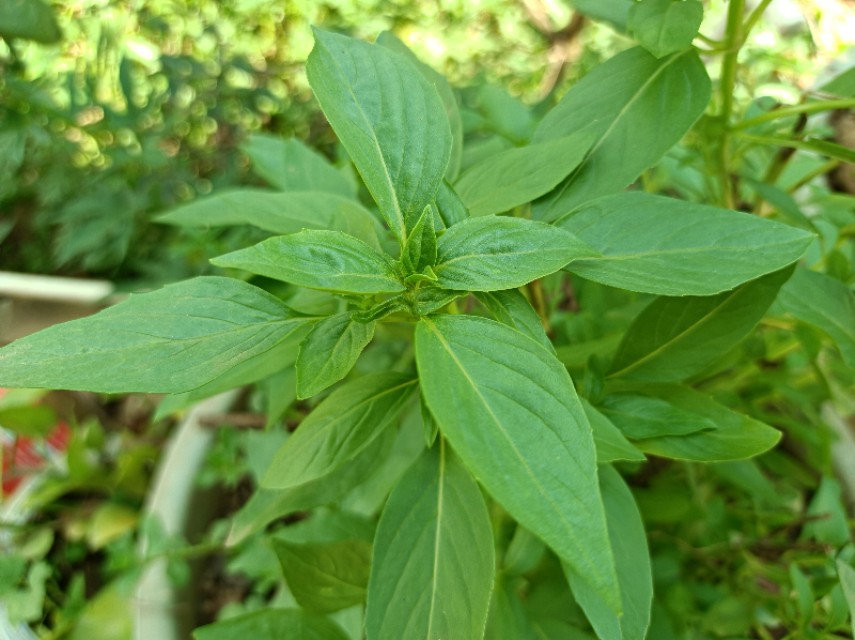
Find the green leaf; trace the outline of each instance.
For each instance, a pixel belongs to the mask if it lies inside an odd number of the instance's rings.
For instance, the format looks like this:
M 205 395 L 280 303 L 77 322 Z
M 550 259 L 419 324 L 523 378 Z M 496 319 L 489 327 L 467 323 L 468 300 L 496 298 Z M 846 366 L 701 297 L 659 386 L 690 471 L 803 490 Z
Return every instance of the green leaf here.
M 850 613 L 851 620 L 855 620 L 855 569 L 850 565 L 845 563 L 842 559 L 838 559 L 836 565 L 840 582 Z M 853 639 L 855 640 L 855 630 L 853 630 Z
M 489 291 L 515 288 L 554 272 L 578 257 L 595 255 L 594 251 L 570 233 L 547 224 L 519 218 L 486 216 L 479 218 L 472 218 L 454 225 L 439 238 L 437 265 L 434 270 L 438 277 L 437 285 L 447 289 L 478 291 Z
M 577 570 L 616 612 L 620 609 L 620 598 L 596 477 L 596 455 L 590 426 L 565 368 L 552 353 L 532 339 L 507 326 L 485 318 L 445 315 L 419 321 L 416 331 L 416 358 L 424 397 L 442 432 L 471 472 L 518 522 L 540 537 Z
M 556 226 L 566 229 L 598 251 L 602 256 L 577 260 L 567 269 L 581 276 L 607 285 L 634 291 L 673 296 L 693 295 L 706 296 L 729 290 L 747 281 L 781 269 L 797 260 L 811 243 L 813 235 L 802 230 L 744 213 L 695 204 L 640 192 L 629 192 L 599 198 L 556 222 Z
M 165 287 L 154 292 L 136 295 L 93 316 L 55 326 L 17 341 L 0 350 L 0 386 L 54 388 L 107 392 L 181 393 L 197 388 L 221 376 L 242 363 L 275 348 L 315 319 L 299 317 L 277 298 L 258 288 L 234 279 L 218 277 L 200 277 Z
M 315 46 L 308 59 L 307 70 L 309 81 L 324 113 L 350 156 L 379 207 L 381 214 L 401 243 L 426 206 L 431 203 L 444 176 L 451 152 L 452 138 L 444 106 L 435 88 L 406 57 L 379 46 L 315 29 Z
M 542 320 L 526 298 L 518 289 L 507 289 L 509 290 L 476 293 L 476 298 L 489 310 L 496 320 L 513 328 L 541 343 L 547 349 L 554 352 L 554 348 L 544 328 Z
M 437 192 L 435 202 L 441 220 L 444 226 L 448 228 L 457 223 L 470 217 L 468 210 L 456 192 L 447 182 L 443 181 Z
M 855 164 L 855 150 L 839 144 L 825 140 L 809 137 L 802 140 L 772 136 L 764 136 L 739 133 L 739 138 L 749 141 L 762 146 L 778 146 L 806 151 L 825 156 L 846 163 Z
M 187 408 L 199 401 L 225 391 L 254 383 L 292 366 L 296 360 L 300 344 L 312 328 L 312 323 L 306 322 L 273 348 L 245 360 L 204 385 L 183 393 L 167 395 L 160 403 L 155 418 L 157 420 Z
M 620 430 L 607 418 L 603 414 L 593 407 L 587 399 L 580 398 L 583 407 L 587 418 L 592 427 L 594 440 L 596 448 L 598 465 L 619 460 L 636 461 L 642 461 L 646 460 L 645 456 L 629 442 Z
M 354 487 L 371 478 L 373 473 L 378 469 L 378 460 L 382 460 L 396 436 L 392 429 L 385 431 L 354 458 L 345 462 L 332 473 L 288 490 L 270 489 L 258 489 L 234 517 L 226 544 L 232 546 L 239 544 L 278 518 L 333 502 L 339 500 L 352 491 Z
M 487 621 L 486 636 L 490 640 L 518 640 L 522 638 L 528 639 L 533 637 L 533 629 L 522 603 L 516 585 L 517 581 L 513 577 L 500 574 L 497 579 L 497 583 L 490 604 L 489 616 Z
M 614 27 L 620 31 L 627 31 L 628 14 L 635 0 L 569 0 L 569 3 L 578 11 L 594 19 L 611 23 Z
M 254 273 L 309 288 L 341 292 L 366 294 L 399 292 L 404 290 L 397 267 L 390 257 L 355 238 L 339 231 L 306 230 L 290 235 L 273 237 L 246 249 L 240 250 L 212 259 L 210 263 L 221 267 L 241 269 Z
M 347 640 L 347 637 L 338 626 L 321 616 L 313 615 L 298 609 L 284 609 L 266 608 L 266 609 L 224 620 L 197 628 L 193 632 L 193 640 L 234 640 L 238 638 L 250 638 L 254 640 Z
M 708 105 L 712 86 L 703 64 L 693 50 L 658 60 L 639 46 L 621 53 L 597 67 L 574 86 L 541 122 L 533 137 L 536 142 L 550 140 L 584 130 L 594 137 L 595 141 L 585 160 L 555 191 L 536 207 L 535 212 L 540 219 L 553 220 L 593 198 L 622 190 L 646 169 L 656 163 L 691 127 Z
M 521 576 L 537 569 L 543 560 L 546 548 L 543 542 L 524 527 L 517 525 L 512 539 L 508 544 L 502 563 L 501 570 L 507 574 Z
M 670 54 L 689 48 L 698 32 L 703 18 L 703 5 L 696 0 L 640 0 L 632 4 L 628 14 L 628 33 L 657 58 L 662 58 Z
M 375 328 L 375 322 L 358 322 L 352 319 L 352 313 L 344 312 L 326 318 L 315 325 L 300 346 L 299 356 L 296 361 L 297 381 L 297 395 L 299 399 L 310 398 L 345 377 L 352 368 L 362 351 L 372 340 Z
M 377 44 L 396 52 L 408 58 L 425 78 L 429 82 L 433 85 L 444 105 L 452 136 L 452 142 L 449 161 L 445 174 L 447 180 L 454 180 L 459 172 L 463 150 L 463 124 L 458 104 L 453 89 L 446 78 L 426 64 L 420 61 L 408 47 L 390 31 L 384 31 L 377 37 Z
M 815 596 L 809 579 L 801 570 L 797 564 L 790 564 L 789 569 L 789 575 L 799 613 L 799 619 L 802 625 L 810 621 L 812 612 L 814 607 Z
M 56 21 L 53 10 L 50 5 L 41 0 L 3 0 L 0 4 L 0 37 L 7 39 L 21 38 L 47 44 L 57 43 L 61 39 L 62 34 Z
M 855 66 L 851 66 L 824 84 L 819 88 L 819 92 L 843 97 L 855 97 Z
M 355 201 L 338 195 L 316 191 L 297 191 L 281 193 L 249 188 L 224 191 L 178 207 L 155 218 L 158 222 L 181 226 L 216 227 L 248 224 L 278 234 L 291 234 L 306 229 L 333 230 L 345 232 L 373 245 L 377 246 L 377 233 L 373 215 Z
M 774 300 L 780 288 L 793 271 L 791 267 L 747 283 L 733 290 L 715 296 L 671 298 L 661 297 L 656 299 L 639 314 L 628 329 L 613 361 L 610 376 L 658 382 L 679 381 L 702 371 L 745 338 L 760 320 Z
M 669 436 L 637 441 L 633 444 L 646 453 L 664 457 L 705 462 L 716 462 L 749 458 L 760 454 L 772 448 L 781 438 L 780 432 L 765 424 L 728 408 L 703 393 L 677 385 L 651 385 L 644 388 L 645 392 L 660 398 L 676 408 L 695 414 L 713 423 L 715 428 L 681 436 Z
M 316 544 L 295 544 L 274 538 L 272 544 L 281 564 L 285 579 L 292 594 L 301 607 L 313 613 L 330 613 L 364 602 L 371 565 L 371 543 L 363 540 L 347 540 Z
M 250 157 L 254 172 L 266 180 L 271 186 L 282 191 L 300 191 L 323 192 L 353 199 L 356 195 L 355 187 L 342 172 L 332 165 L 326 158 L 297 139 L 285 139 L 263 134 L 253 134 L 239 148 Z
M 599 409 L 628 437 L 634 440 L 667 436 L 678 436 L 715 428 L 716 424 L 709 419 L 694 413 L 682 410 L 659 398 L 627 393 L 618 393 L 607 396 Z
M 436 264 L 437 252 L 437 243 L 432 206 L 427 206 L 406 241 L 402 253 L 402 263 L 405 269 L 411 274 L 420 274 L 428 267 L 432 267 Z
M 809 539 L 814 539 L 819 542 L 837 547 L 843 546 L 852 540 L 852 533 L 848 523 L 848 516 L 843 504 L 842 489 L 839 482 L 832 476 L 824 475 L 818 489 L 812 499 L 806 513 L 809 519 L 802 529 L 802 538 Z
M 366 449 L 398 415 L 403 405 L 415 388 L 415 380 L 399 373 L 378 373 L 364 376 L 351 381 L 338 388 L 309 414 L 277 453 L 261 483 L 264 488 L 285 490 L 301 486 L 334 472 Z
M 368 638 L 379 640 L 454 638 L 478 639 L 483 637 L 495 568 L 493 541 L 488 512 L 478 486 L 440 438 L 439 444 L 425 452 L 395 487 L 382 513 L 375 539 L 374 562 L 369 583 L 365 626 Z
M 782 308 L 797 319 L 818 328 L 832 338 L 839 349 L 845 363 L 851 368 L 855 368 L 855 299 L 851 290 L 844 283 L 823 274 L 801 267 L 797 267 L 792 277 L 781 289 L 778 300 Z
M 551 191 L 581 163 L 591 145 L 592 137 L 585 131 L 564 137 L 510 149 L 484 159 L 468 169 L 453 186 L 473 217 L 505 212 L 535 199 Z
M 599 469 L 600 486 L 605 507 L 609 538 L 614 553 L 621 593 L 623 615 L 618 617 L 600 597 L 577 574 L 573 568 L 564 563 L 566 573 L 573 593 L 601 640 L 644 640 L 650 623 L 653 594 L 652 570 L 646 535 L 640 513 L 630 490 L 619 473 L 606 464 Z

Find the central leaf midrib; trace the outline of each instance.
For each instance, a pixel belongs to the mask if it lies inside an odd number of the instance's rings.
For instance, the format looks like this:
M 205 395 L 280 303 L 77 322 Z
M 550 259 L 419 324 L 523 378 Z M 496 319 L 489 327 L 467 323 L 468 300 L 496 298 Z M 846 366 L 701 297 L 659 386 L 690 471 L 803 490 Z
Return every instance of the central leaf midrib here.
M 378 138 L 377 138 L 373 123 L 365 112 L 359 100 L 354 92 L 348 76 L 334 55 L 327 48 L 327 54 L 332 60 L 332 64 L 338 69 L 341 76 L 344 80 L 346 90 L 371 133 L 366 135 L 372 141 L 373 145 L 381 160 L 380 164 L 390 194 L 395 216 L 395 223 L 398 228 L 396 232 L 400 239 L 406 237 L 404 222 L 404 218 L 397 198 L 397 194 Z
M 630 372 L 654 358 L 659 356 L 662 352 L 677 342 L 682 340 L 693 333 L 706 324 L 719 313 L 742 293 L 742 289 L 735 291 L 735 292 L 721 303 L 713 308 L 698 322 L 692 324 L 689 327 L 641 358 L 620 370 L 616 372 L 610 373 L 608 377 L 615 377 Z
M 462 363 L 457 357 L 434 323 L 424 317 L 422 320 L 437 338 L 443 347 L 470 385 L 503 437 L 508 443 L 535 487 L 558 516 L 565 528 L 572 531 L 572 524 L 566 518 L 564 513 L 545 490 L 536 475 L 520 452 L 515 443 L 510 437 L 490 405 L 481 393 L 479 388 Z M 578 550 L 591 562 L 591 558 L 583 549 Z

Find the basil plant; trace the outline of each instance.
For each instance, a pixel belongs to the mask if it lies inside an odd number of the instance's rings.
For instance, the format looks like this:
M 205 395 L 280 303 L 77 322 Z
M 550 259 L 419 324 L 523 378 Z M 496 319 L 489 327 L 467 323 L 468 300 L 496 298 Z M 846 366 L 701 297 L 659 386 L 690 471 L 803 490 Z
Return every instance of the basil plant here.
M 312 89 L 353 168 L 336 166 L 300 143 L 256 136 L 246 148 L 272 189 L 248 188 L 216 194 L 163 215 L 165 223 L 192 226 L 252 225 L 276 235 L 210 261 L 232 276 L 202 276 L 136 295 L 91 317 L 52 327 L 0 349 L 0 383 L 4 386 L 169 394 L 163 402 L 174 408 L 233 387 L 256 383 L 269 391 L 271 411 L 296 396 L 311 409 L 273 457 L 249 503 L 235 517 L 227 545 L 240 544 L 284 515 L 336 504 L 357 488 L 376 492 L 376 526 L 369 533 L 309 544 L 273 543 L 299 608 L 265 611 L 197 630 L 197 638 L 238 637 L 262 617 L 273 627 L 305 629 L 304 637 L 345 638 L 327 614 L 364 603 L 363 630 L 368 639 L 491 637 L 521 605 L 509 588 L 509 577 L 546 561 L 561 598 L 550 613 L 528 607 L 524 613 L 558 638 L 578 637 L 553 610 L 577 606 L 599 638 L 643 639 L 650 624 L 654 591 L 645 528 L 623 472 L 644 465 L 648 455 L 703 462 L 745 459 L 771 449 L 780 432 L 723 404 L 694 385 L 753 331 L 790 279 L 814 236 L 803 229 L 749 214 L 625 188 L 676 144 L 701 116 L 710 102 L 711 82 L 696 50 L 688 46 L 656 56 L 642 47 L 628 49 L 591 71 L 523 135 L 524 143 L 464 146 L 464 130 L 471 128 L 449 84 L 387 33 L 372 44 L 318 30 L 306 70 Z M 585 298 L 575 292 L 630 302 L 618 338 L 577 344 L 563 327 Z M 817 275 L 799 267 L 799 282 Z M 607 308 L 598 321 L 614 322 Z

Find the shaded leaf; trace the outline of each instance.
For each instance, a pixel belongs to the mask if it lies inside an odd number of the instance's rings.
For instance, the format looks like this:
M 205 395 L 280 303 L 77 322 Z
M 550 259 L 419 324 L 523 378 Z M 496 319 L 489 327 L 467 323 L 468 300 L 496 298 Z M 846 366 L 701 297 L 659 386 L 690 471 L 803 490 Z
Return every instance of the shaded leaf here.
M 312 543 L 294 544 L 275 537 L 271 543 L 279 559 L 288 587 L 301 607 L 313 613 L 330 613 L 364 602 L 371 563 L 371 543 L 363 540 L 352 539 L 325 543 Z
M 547 349 L 554 352 L 554 348 L 544 328 L 541 318 L 521 292 L 517 289 L 508 289 L 506 290 L 476 293 L 476 297 L 492 314 L 496 320 L 516 329 L 529 337 L 534 339 Z
M 599 409 L 628 437 L 634 440 L 667 436 L 679 436 L 717 427 L 715 423 L 700 415 L 680 409 L 659 398 L 625 393 L 607 395 Z
M 394 439 L 394 431 L 387 429 L 356 457 L 345 462 L 332 473 L 287 490 L 273 489 L 258 489 L 244 506 L 234 516 L 226 543 L 227 547 L 239 544 L 278 518 L 300 511 L 331 503 L 347 495 L 357 485 L 366 481 L 378 467 L 378 460 L 382 461 Z
M 298 609 L 283 609 L 270 608 L 224 620 L 197 628 L 193 632 L 193 640 L 233 640 L 237 638 L 251 638 L 255 640 L 347 640 L 347 637 L 338 626 L 321 616 L 313 615 Z
M 586 398 L 580 398 L 583 407 L 587 418 L 592 427 L 597 456 L 597 463 L 601 464 L 619 460 L 636 461 L 643 461 L 647 458 L 628 441 L 621 431 L 605 416 L 590 404 Z
M 364 376 L 351 381 L 336 389 L 303 420 L 298 428 L 277 453 L 262 481 L 262 487 L 270 489 L 292 489 L 316 480 L 334 472 L 361 453 L 397 418 L 403 405 L 415 388 L 415 380 L 401 373 L 379 373 Z
M 747 283 L 733 290 L 715 296 L 671 298 L 661 297 L 656 299 L 639 314 L 626 332 L 613 361 L 609 376 L 660 382 L 679 381 L 702 371 L 745 338 L 760 320 L 774 300 L 780 288 L 793 271 L 791 267 Z
M 58 42 L 62 36 L 51 6 L 42 0 L 3 0 L 0 4 L 0 37 L 7 39 L 21 38 L 47 44 Z
M 285 139 L 263 134 L 252 134 L 241 146 L 241 150 L 249 156 L 252 162 L 253 171 L 263 178 L 273 187 L 283 191 L 302 191 L 323 192 L 340 195 L 346 198 L 353 198 L 357 195 L 355 187 L 342 172 L 335 167 L 323 156 L 297 139 Z
M 844 360 L 849 367 L 855 368 L 855 299 L 852 292 L 844 283 L 823 274 L 801 267 L 797 267 L 792 277 L 781 289 L 778 300 L 782 308 L 799 320 L 807 323 L 819 329 L 831 337 L 839 349 Z
M 345 232 L 373 245 L 377 246 L 377 235 L 373 215 L 355 201 L 338 195 L 316 191 L 296 191 L 283 193 L 247 188 L 228 190 L 182 205 L 154 218 L 159 222 L 182 226 L 216 227 L 248 224 L 278 234 L 296 233 L 305 229 L 334 230 Z
M 585 156 L 591 144 L 591 136 L 583 132 L 557 139 L 510 149 L 488 157 L 469 168 L 453 186 L 473 217 L 506 212 L 517 206 L 530 202 L 552 190 L 578 166 Z
M 712 422 L 716 428 L 679 436 L 669 436 L 637 441 L 633 444 L 646 453 L 664 457 L 705 462 L 715 462 L 750 458 L 771 449 L 781 439 L 781 433 L 772 427 L 730 409 L 704 394 L 686 387 L 674 385 L 645 385 L 645 391 L 684 411 L 693 413 Z
M 374 334 L 375 322 L 364 323 L 353 320 L 349 311 L 326 318 L 315 325 L 300 346 L 299 355 L 296 360 L 297 384 L 297 398 L 310 398 L 345 377 L 353 367 L 362 351 L 371 341 Z
M 652 570 L 646 535 L 641 516 L 630 489 L 619 473 L 610 466 L 606 465 L 599 468 L 600 483 L 609 531 L 609 537 L 614 554 L 621 594 L 623 615 L 618 617 L 601 598 L 565 563 L 565 568 L 574 596 L 581 606 L 601 640 L 644 640 L 650 623 L 653 592 Z
M 394 489 L 382 513 L 375 540 L 374 562 L 368 589 L 368 603 L 365 622 L 368 638 L 380 640 L 448 638 L 466 640 L 483 637 L 495 567 L 492 533 L 486 505 L 477 485 L 440 439 L 440 444 L 425 452 Z
M 574 86 L 540 123 L 534 135 L 534 142 L 548 140 L 585 130 L 596 139 L 583 163 L 550 195 L 545 197 L 535 210 L 536 216 L 546 220 L 553 220 L 593 198 L 623 189 L 662 157 L 689 129 L 705 109 L 710 99 L 711 85 L 703 64 L 693 50 L 659 60 L 643 49 L 638 47 L 621 53 L 597 67 Z

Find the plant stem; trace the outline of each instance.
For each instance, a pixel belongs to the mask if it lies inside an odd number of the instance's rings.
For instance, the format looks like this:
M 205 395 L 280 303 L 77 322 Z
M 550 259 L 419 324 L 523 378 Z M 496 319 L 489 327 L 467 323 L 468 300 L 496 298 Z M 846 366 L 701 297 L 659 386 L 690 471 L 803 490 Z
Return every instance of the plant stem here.
M 528 283 L 528 288 L 533 305 L 540 318 L 545 331 L 549 334 L 551 333 L 551 328 L 548 316 L 548 312 L 543 292 L 542 283 L 539 279 Z
M 743 38 L 746 38 L 759 20 L 772 0 L 762 0 L 752 12 L 744 24 L 742 31 L 743 33 Z
M 732 208 L 734 203 L 734 197 L 730 163 L 730 121 L 733 110 L 733 94 L 735 86 L 738 54 L 744 40 L 742 18 L 744 11 L 745 0 L 730 0 L 727 17 L 726 45 L 727 51 L 724 55 L 722 61 L 720 85 L 720 92 L 722 99 L 719 116 L 722 127 L 722 132 L 719 151 L 719 176 L 721 191 L 721 200 L 723 205 L 728 208 Z
M 734 124 L 731 129 L 735 131 L 746 129 L 762 123 L 797 115 L 813 113 L 838 109 L 846 109 L 855 107 L 855 98 L 841 99 L 806 103 L 779 108 L 749 119 Z

